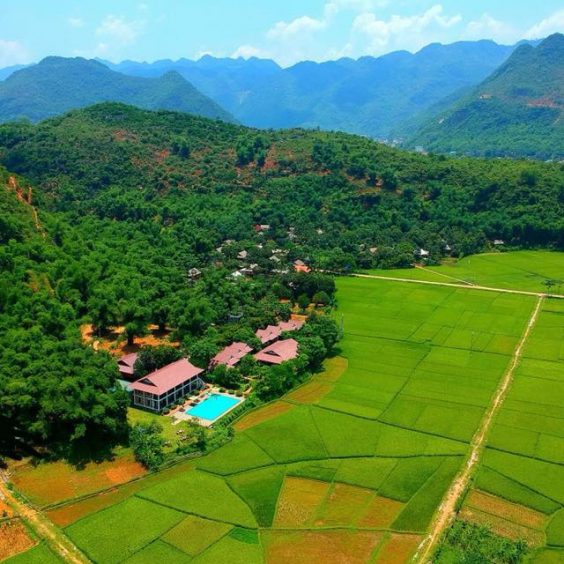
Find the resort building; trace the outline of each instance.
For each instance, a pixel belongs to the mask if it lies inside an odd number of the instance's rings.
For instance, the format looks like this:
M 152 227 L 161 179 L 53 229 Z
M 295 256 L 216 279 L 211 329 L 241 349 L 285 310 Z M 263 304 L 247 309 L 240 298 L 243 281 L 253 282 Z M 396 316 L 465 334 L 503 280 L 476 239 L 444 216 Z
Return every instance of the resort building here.
M 293 339 L 286 339 L 275 342 L 254 355 L 255 359 L 260 362 L 273 365 L 278 365 L 290 360 L 297 358 L 298 354 L 298 342 Z
M 204 382 L 199 376 L 205 371 L 193 365 L 186 359 L 181 359 L 158 370 L 138 380 L 131 385 L 133 393 L 133 404 L 137 407 L 159 412 L 179 399 L 204 386 Z
M 291 319 L 288 321 L 283 321 L 278 324 L 278 326 L 282 332 L 289 331 L 296 331 L 302 328 L 305 323 L 305 319 Z
M 252 348 L 245 343 L 241 342 L 235 342 L 226 347 L 215 356 L 211 361 L 210 368 L 220 365 L 224 365 L 228 367 L 234 367 L 243 357 L 252 352 Z
M 310 268 L 301 260 L 296 260 L 294 263 L 294 270 L 299 273 L 309 273 L 311 272 L 311 268 Z
M 263 345 L 269 344 L 278 339 L 281 335 L 282 331 L 279 326 L 269 325 L 264 329 L 260 329 L 256 331 L 255 336 L 260 340 Z
M 138 353 L 131 353 L 121 357 L 118 361 L 118 367 L 121 377 L 126 380 L 134 380 L 134 366 L 136 361 L 138 357 Z

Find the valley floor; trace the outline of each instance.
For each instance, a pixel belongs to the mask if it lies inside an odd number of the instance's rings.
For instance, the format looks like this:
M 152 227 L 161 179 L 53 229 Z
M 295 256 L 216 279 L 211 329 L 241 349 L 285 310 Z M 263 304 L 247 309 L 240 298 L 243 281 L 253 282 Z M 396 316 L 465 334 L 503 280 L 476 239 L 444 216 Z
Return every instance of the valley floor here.
M 450 286 L 353 277 L 338 278 L 338 319 L 345 331 L 338 356 L 326 362 L 325 370 L 285 397 L 249 413 L 235 424 L 235 440 L 205 457 L 97 493 L 76 498 L 68 495 L 35 503 L 87 557 L 96 562 L 151 562 L 161 560 L 201 563 L 364 562 L 399 563 L 426 558 L 424 539 L 440 540 L 455 509 L 460 520 L 489 525 L 499 535 L 528 540 L 531 561 L 556 563 L 564 558 L 564 300 L 475 288 L 465 283 L 518 289 L 534 294 L 547 292 L 542 280 L 564 278 L 564 255 L 555 253 L 518 253 L 471 257 L 458 265 L 404 273 L 450 284 L 441 274 L 462 280 Z M 41 544 L 13 560 L 48 562 Z M 448 550 L 440 556 L 450 563 Z

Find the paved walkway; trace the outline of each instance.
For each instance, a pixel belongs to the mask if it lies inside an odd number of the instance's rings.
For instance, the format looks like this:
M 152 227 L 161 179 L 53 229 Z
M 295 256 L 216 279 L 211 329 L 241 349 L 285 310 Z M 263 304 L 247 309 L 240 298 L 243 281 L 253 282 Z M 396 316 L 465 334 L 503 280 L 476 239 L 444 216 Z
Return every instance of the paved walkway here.
M 414 558 L 415 562 L 426 564 L 430 562 L 444 535 L 456 517 L 458 503 L 462 499 L 466 492 L 480 460 L 485 449 L 488 436 L 494 419 L 504 402 L 513 380 L 513 376 L 521 357 L 523 348 L 540 312 L 544 297 L 540 296 L 538 300 L 524 332 L 516 348 L 509 366 L 505 373 L 485 414 L 477 431 L 471 441 L 469 456 L 464 466 L 457 475 L 446 493 L 434 519 L 429 533 L 420 546 Z

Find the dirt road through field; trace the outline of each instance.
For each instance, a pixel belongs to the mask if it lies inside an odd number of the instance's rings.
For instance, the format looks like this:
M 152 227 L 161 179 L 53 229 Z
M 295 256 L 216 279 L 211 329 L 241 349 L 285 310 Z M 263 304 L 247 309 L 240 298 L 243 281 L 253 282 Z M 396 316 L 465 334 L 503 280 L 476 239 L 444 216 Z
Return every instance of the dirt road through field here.
M 481 422 L 481 423 L 470 444 L 470 454 L 462 469 L 457 475 L 446 493 L 431 525 L 430 532 L 420 546 L 414 558 L 414 562 L 425 564 L 430 561 L 445 533 L 456 516 L 457 505 L 468 488 L 471 479 L 477 467 L 486 446 L 487 438 L 493 422 L 506 397 L 512 382 L 515 370 L 519 363 L 523 348 L 531 331 L 535 324 L 545 297 L 540 296 L 538 300 L 524 332 L 515 350 L 510 363 Z
M 7 486 L 6 482 L 7 480 L 6 476 L 0 475 L 0 499 L 4 499 L 14 510 L 30 527 L 35 533 L 39 540 L 44 540 L 52 550 L 60 556 L 64 562 L 75 564 L 84 564 L 91 561 L 72 543 L 68 537 L 41 513 L 31 507 L 24 502 L 19 500 L 10 490 Z

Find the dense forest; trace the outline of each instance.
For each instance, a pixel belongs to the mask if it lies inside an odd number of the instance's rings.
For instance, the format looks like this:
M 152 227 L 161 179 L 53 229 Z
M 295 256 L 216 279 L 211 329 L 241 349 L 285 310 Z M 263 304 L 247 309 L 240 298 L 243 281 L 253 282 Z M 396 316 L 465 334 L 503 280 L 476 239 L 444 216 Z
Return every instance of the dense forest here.
M 116 386 L 116 361 L 81 344 L 80 323 L 89 321 L 101 332 L 113 324 L 123 325 L 130 336 L 141 335 L 148 323 L 171 327 L 189 351 L 205 360 L 232 338 L 253 339 L 249 332 L 290 312 L 280 299 L 333 301 L 334 286 L 328 276 L 293 274 L 293 262 L 299 260 L 314 268 L 342 271 L 373 267 L 406 267 L 412 264 L 417 248 L 429 249 L 431 263 L 449 254 L 460 256 L 488 249 L 493 239 L 504 239 L 507 247 L 564 247 L 564 168 L 559 164 L 422 156 L 395 150 L 360 137 L 298 130 L 263 132 L 183 114 L 146 111 L 108 102 L 35 125 L 16 123 L 0 126 L 0 212 L 0 427 L 4 442 L 22 441 L 49 444 L 53 450 L 100 439 L 109 446 L 127 432 L 125 414 L 128 398 Z M 332 328 L 315 323 L 303 339 L 312 367 L 335 340 Z M 261 394 L 267 399 L 281 393 L 271 387 L 290 374 L 264 384 Z M 192 268 L 203 272 L 197 280 L 189 278 Z
M 564 106 L 564 34 L 553 34 L 535 47 L 528 44 L 520 45 L 507 60 L 488 78 L 460 99 L 433 109 L 434 115 L 407 144 L 408 146 L 421 145 L 430 150 L 443 152 L 454 151 L 475 156 L 524 156 L 542 159 L 562 159 L 564 155 L 564 123 L 562 119 Z

